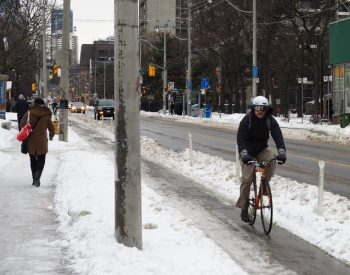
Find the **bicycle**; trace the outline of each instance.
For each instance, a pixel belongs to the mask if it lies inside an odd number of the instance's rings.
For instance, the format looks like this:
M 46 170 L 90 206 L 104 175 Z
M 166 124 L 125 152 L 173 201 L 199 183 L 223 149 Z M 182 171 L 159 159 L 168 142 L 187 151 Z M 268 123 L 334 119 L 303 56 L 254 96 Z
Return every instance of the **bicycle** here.
M 271 189 L 269 183 L 266 179 L 266 168 L 270 163 L 275 162 L 282 165 L 282 162 L 277 160 L 276 155 L 273 158 L 267 161 L 251 161 L 247 164 L 255 165 L 255 171 L 253 180 L 250 191 L 249 198 L 248 214 L 249 218 L 249 224 L 252 225 L 255 223 L 257 210 L 260 209 L 261 219 L 264 231 L 267 236 L 272 229 L 273 213 L 273 205 Z M 257 179 L 257 173 L 260 173 L 260 181 L 258 186 Z
M 314 115 L 311 115 L 310 119 L 310 123 L 315 124 L 320 124 L 321 122 L 321 116 L 316 114 L 312 114 Z

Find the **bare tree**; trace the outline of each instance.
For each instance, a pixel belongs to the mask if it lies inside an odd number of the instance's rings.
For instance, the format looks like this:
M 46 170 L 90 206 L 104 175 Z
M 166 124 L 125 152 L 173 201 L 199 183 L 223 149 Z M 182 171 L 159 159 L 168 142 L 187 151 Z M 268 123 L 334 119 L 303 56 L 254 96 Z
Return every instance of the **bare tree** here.
M 42 6 L 45 5 L 50 9 L 55 5 L 55 2 L 46 0 L 32 0 L 12 1 L 2 0 L 0 3 L 1 16 L 0 17 L 0 71 L 4 74 L 8 74 L 13 82 L 13 90 L 17 93 L 31 94 L 31 83 L 35 81 L 35 76 L 39 73 L 41 62 L 41 41 L 42 33 L 41 29 L 42 23 Z

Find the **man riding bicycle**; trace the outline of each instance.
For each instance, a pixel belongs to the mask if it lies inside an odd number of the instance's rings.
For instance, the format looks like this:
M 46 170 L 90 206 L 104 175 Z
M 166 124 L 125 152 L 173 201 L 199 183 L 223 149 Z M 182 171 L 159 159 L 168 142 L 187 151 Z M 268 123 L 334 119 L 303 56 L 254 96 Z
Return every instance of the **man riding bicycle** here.
M 250 110 L 241 121 L 238 129 L 237 138 L 238 149 L 240 154 L 242 173 L 240 192 L 240 196 L 236 204 L 237 207 L 241 208 L 241 219 L 245 222 L 249 222 L 248 211 L 248 204 L 250 188 L 254 175 L 254 166 L 249 164 L 249 162 L 255 160 L 266 161 L 272 158 L 274 154 L 268 147 L 269 131 L 273 138 L 278 151 L 277 160 L 284 162 L 286 161 L 286 150 L 281 130 L 276 120 L 272 115 L 272 109 L 268 103 L 268 99 L 262 96 L 257 96 L 252 101 L 252 106 Z M 276 163 L 270 163 L 267 168 L 267 179 L 269 182 L 276 168 Z

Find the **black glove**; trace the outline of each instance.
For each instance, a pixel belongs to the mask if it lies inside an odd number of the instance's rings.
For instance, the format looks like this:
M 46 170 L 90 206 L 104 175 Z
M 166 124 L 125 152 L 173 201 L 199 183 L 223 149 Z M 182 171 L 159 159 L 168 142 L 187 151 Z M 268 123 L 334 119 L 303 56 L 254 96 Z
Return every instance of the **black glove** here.
M 247 150 L 242 150 L 240 154 L 241 159 L 244 164 L 247 164 L 248 162 L 256 160 L 256 159 L 248 154 Z
M 282 161 L 280 162 L 285 163 L 287 158 L 286 157 L 286 153 L 285 149 L 281 148 L 279 149 L 278 150 L 278 155 L 276 159 L 279 161 Z

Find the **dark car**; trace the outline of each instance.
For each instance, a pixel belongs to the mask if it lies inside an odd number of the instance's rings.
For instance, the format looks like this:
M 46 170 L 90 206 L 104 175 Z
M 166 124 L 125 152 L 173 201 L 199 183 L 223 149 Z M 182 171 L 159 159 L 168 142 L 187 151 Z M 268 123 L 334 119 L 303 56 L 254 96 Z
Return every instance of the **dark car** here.
M 94 110 L 95 115 L 95 119 L 99 120 L 106 117 L 112 117 L 114 120 L 115 116 L 115 108 L 116 104 L 114 100 L 110 99 L 100 99 L 102 100 L 97 100 L 96 103 Z

